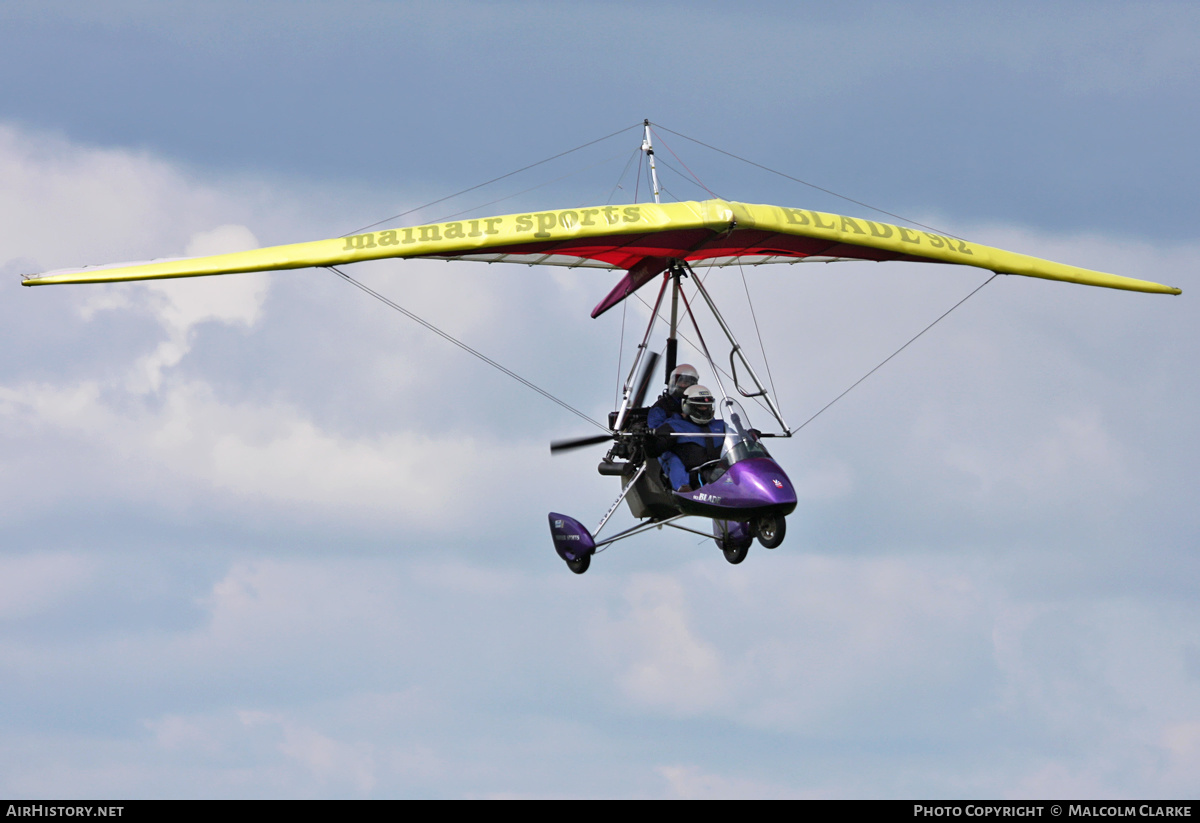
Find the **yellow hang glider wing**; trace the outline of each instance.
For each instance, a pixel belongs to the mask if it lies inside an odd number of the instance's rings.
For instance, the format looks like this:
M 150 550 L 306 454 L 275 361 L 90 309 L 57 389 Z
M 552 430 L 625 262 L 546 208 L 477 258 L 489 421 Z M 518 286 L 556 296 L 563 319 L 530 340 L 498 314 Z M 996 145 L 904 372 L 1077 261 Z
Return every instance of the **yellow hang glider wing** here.
M 24 278 L 24 285 L 93 283 L 185 277 L 330 266 L 386 258 L 432 258 L 622 269 L 628 274 L 593 312 L 593 317 L 614 305 L 677 260 L 701 261 L 708 265 L 847 260 L 891 260 L 961 264 L 997 272 L 1140 292 L 1181 294 L 1177 288 L 1085 269 L 968 242 L 932 232 L 809 210 L 711 200 L 700 202 L 625 205 L 524 213 L 370 232 L 328 240 L 271 247 L 231 254 L 55 271 Z

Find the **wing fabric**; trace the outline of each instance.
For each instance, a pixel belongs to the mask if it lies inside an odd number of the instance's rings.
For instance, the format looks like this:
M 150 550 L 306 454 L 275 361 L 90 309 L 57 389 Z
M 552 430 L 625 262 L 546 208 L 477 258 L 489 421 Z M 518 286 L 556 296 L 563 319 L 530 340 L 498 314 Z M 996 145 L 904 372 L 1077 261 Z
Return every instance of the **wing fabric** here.
M 377 231 L 340 238 L 266 248 L 229 254 L 47 272 L 22 279 L 25 285 L 96 283 L 212 275 L 317 267 L 388 258 L 432 258 L 621 269 L 629 273 L 593 313 L 593 317 L 612 306 L 678 259 L 716 264 L 845 260 L 890 260 L 960 264 L 1003 273 L 1142 292 L 1179 294 L 1181 290 L 1160 284 L 1093 271 L 968 242 L 927 231 L 809 210 L 712 200 L 700 202 L 614 206 L 525 213 Z

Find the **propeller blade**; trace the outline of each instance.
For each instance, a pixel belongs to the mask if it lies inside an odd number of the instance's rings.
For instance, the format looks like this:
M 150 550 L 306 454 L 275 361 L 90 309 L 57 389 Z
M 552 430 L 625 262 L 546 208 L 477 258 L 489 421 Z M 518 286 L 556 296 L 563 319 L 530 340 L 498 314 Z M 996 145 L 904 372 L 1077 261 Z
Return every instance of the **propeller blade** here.
M 604 434 L 566 440 L 552 441 L 550 448 L 552 454 L 576 449 L 601 443 L 607 442 L 613 439 L 612 435 Z
M 631 404 L 631 408 L 638 408 L 642 407 L 644 398 L 650 383 L 654 375 L 654 370 L 659 358 L 658 352 L 649 352 L 633 399 Z
M 551 443 L 550 449 L 552 454 L 573 450 L 614 440 L 613 434 L 603 434 L 586 437 L 555 441 Z M 631 408 L 640 408 L 652 378 L 659 356 L 656 352 L 649 352 L 631 403 Z

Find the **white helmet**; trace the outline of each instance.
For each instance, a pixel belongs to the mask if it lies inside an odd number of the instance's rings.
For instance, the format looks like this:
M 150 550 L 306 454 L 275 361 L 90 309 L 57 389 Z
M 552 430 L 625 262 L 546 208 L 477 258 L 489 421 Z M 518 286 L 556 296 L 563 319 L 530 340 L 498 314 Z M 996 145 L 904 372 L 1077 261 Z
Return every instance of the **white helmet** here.
M 707 388 L 699 385 L 692 385 L 685 390 L 682 405 L 683 416 L 697 424 L 706 424 L 713 420 L 715 403 L 713 395 Z
M 677 397 L 682 397 L 686 389 L 691 386 L 698 384 L 698 373 L 692 365 L 682 364 L 677 367 L 671 372 L 668 385 L 668 391 L 670 395 Z

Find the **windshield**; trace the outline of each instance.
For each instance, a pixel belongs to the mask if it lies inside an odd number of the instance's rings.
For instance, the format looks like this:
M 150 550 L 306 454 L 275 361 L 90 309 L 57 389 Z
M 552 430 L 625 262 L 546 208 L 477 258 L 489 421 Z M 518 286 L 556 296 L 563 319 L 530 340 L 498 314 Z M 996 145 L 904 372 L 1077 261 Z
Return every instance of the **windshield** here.
M 722 452 L 722 461 L 727 467 L 743 460 L 758 457 L 769 457 L 767 450 L 751 432 L 752 428 L 744 410 L 739 403 L 731 398 L 726 397 L 719 403 L 720 415 L 725 424 L 726 432 Z

